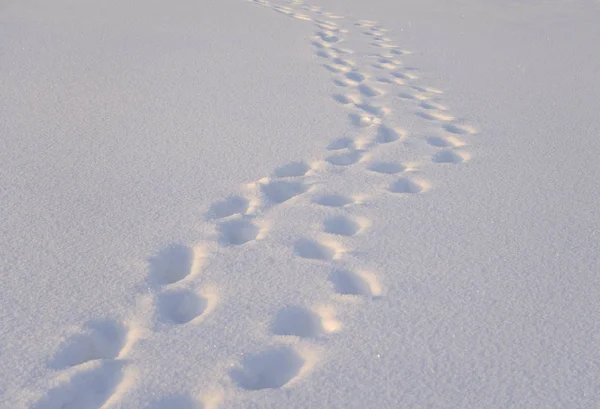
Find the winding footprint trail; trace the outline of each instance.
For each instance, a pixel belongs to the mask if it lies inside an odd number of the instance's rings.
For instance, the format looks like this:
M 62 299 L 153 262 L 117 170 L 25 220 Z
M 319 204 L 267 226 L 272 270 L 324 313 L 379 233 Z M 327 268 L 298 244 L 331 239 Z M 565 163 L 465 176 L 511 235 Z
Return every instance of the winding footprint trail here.
M 408 199 L 434 189 L 436 183 L 414 175 L 414 170 L 428 166 L 460 165 L 470 159 L 466 138 L 477 130 L 457 118 L 442 99 L 443 92 L 420 82 L 419 70 L 405 64 L 411 53 L 395 44 L 390 33 L 375 21 L 353 20 L 298 1 L 282 4 L 259 0 L 247 1 L 314 27 L 314 35 L 306 45 L 313 48 L 316 62 L 323 65 L 323 75 L 329 75 L 337 90 L 331 100 L 345 109 L 355 132 L 329 143 L 319 161 L 298 160 L 278 167 L 271 174 L 244 187 L 244 193 L 215 200 L 199 219 L 214 227 L 215 235 L 213 243 L 203 241 L 195 245 L 174 244 L 147 258 L 149 296 L 154 310 L 152 328 L 147 328 L 146 343 L 152 342 L 152 333 L 177 327 L 201 325 L 219 305 L 222 290 L 217 286 L 203 284 L 202 271 L 206 259 L 249 246 L 261 246 L 261 241 L 276 232 L 269 218 L 278 207 L 300 207 L 316 214 L 315 223 L 278 246 L 287 246 L 296 263 L 304 263 L 329 271 L 320 278 L 323 286 L 330 289 L 328 298 L 306 299 L 303 305 L 289 304 L 260 319 L 272 323 L 264 329 L 267 342 L 262 348 L 250 348 L 231 358 L 234 363 L 214 379 L 214 386 L 222 391 L 219 398 L 200 402 L 191 394 L 157 401 L 152 408 L 217 407 L 221 401 L 227 401 L 232 390 L 245 392 L 244 399 L 253 399 L 253 392 L 272 389 L 290 388 L 326 358 L 329 338 L 353 336 L 344 332 L 344 311 L 350 301 L 363 300 L 364 308 L 386 296 L 380 272 L 364 268 L 365 261 L 352 252 L 356 239 L 373 226 L 373 212 L 364 205 L 371 197 L 365 192 L 340 192 L 330 187 L 332 178 L 351 178 L 356 171 L 378 180 L 383 187 L 377 194 Z M 60 379 L 32 408 L 38 409 L 63 408 L 93 409 L 107 408 L 120 399 L 135 380 L 133 364 L 126 359 L 135 344 L 137 331 L 110 320 L 92 323 L 69 339 L 48 362 Z M 417 140 L 425 143 L 406 145 L 431 158 L 428 163 L 415 164 L 402 158 L 386 161 L 373 159 L 373 153 Z M 395 115 L 392 106 L 399 101 L 408 104 L 417 116 L 428 123 L 428 131 L 422 135 L 412 135 L 397 125 L 403 120 Z M 354 52 L 347 40 L 350 35 L 362 36 L 372 52 L 365 57 Z

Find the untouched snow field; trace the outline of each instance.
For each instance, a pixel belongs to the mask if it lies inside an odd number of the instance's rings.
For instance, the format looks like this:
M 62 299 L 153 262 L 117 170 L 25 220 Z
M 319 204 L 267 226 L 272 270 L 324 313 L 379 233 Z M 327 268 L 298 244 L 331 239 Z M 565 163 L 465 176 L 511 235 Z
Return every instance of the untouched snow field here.
M 164 1 L 6 1 L 0 8 L 0 132 L 0 407 L 22 409 L 413 408 L 597 408 L 600 403 L 600 88 L 600 5 L 597 1 L 357 0 L 317 0 L 313 3 L 248 0 Z

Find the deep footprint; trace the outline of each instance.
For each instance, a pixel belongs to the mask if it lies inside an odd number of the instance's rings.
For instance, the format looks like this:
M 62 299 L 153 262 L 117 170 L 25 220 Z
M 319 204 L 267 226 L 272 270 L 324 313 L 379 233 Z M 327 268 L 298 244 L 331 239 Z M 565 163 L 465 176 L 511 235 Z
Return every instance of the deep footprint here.
M 425 182 L 421 181 L 412 180 L 404 178 L 400 178 L 391 184 L 389 188 L 390 192 L 398 194 L 414 194 L 422 192 L 427 189 L 427 185 Z
M 194 252 L 192 248 L 181 244 L 172 244 L 148 259 L 150 280 L 159 284 L 171 284 L 182 280 L 190 274 L 194 260 Z
M 249 200 L 243 197 L 239 196 L 233 196 L 217 202 L 212 204 L 207 215 L 207 219 L 219 219 L 228 217 L 237 214 L 245 214 L 248 210 L 249 204 Z
M 253 240 L 257 239 L 258 235 L 260 234 L 261 230 L 258 226 L 247 220 L 240 219 L 242 220 L 235 220 L 224 222 L 219 225 L 219 240 L 222 245 L 242 245 Z
M 261 189 L 263 193 L 271 202 L 279 204 L 287 201 L 295 197 L 308 191 L 309 187 L 303 183 L 299 182 L 281 181 L 272 181 L 265 184 L 261 184 Z
M 182 324 L 189 322 L 202 315 L 208 306 L 208 301 L 203 297 L 195 292 L 183 289 L 178 289 L 164 292 L 160 296 L 158 303 L 158 310 L 162 318 L 169 323 Z
M 334 289 L 339 295 L 346 295 L 372 297 L 379 297 L 381 294 L 381 287 L 377 280 L 373 274 L 363 272 L 357 273 L 347 270 L 334 270 L 330 276 L 330 281 L 333 283 Z
M 297 352 L 289 346 L 280 346 L 257 353 L 247 355 L 243 361 L 240 368 L 232 370 L 230 373 L 231 378 L 237 383 L 240 388 L 248 390 L 257 390 L 281 388 L 294 379 L 300 372 L 306 364 L 306 360 Z
M 295 251 L 297 255 L 303 258 L 328 261 L 335 259 L 337 255 L 341 249 L 328 245 L 320 243 L 316 241 L 307 239 L 300 239 L 295 245 Z
M 362 228 L 361 224 L 351 218 L 346 216 L 341 215 L 327 218 L 324 222 L 324 231 L 331 234 L 347 236 L 353 236 L 360 232 Z
M 50 361 L 48 365 L 54 369 L 63 369 L 82 364 L 89 361 L 100 359 L 113 359 L 117 357 L 124 346 L 127 338 L 127 329 L 120 323 L 110 320 L 97 320 L 89 322 L 86 326 L 86 329 L 82 333 L 74 335 L 65 342 L 61 349 Z
M 99 409 L 108 401 L 115 392 L 123 379 L 124 375 L 123 367 L 125 363 L 118 361 L 96 361 L 91 368 L 76 374 L 71 378 L 62 384 L 49 391 L 46 396 L 39 401 L 33 407 L 33 409 Z

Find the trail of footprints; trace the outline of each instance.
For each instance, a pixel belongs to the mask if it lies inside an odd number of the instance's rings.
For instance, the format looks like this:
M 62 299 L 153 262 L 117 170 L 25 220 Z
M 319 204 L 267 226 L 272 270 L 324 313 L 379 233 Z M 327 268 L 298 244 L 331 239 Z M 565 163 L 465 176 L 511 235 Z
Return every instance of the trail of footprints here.
M 233 386 L 248 391 L 289 387 L 318 364 L 321 355 L 311 346 L 311 341 L 340 332 L 344 326 L 336 317 L 335 305 L 346 299 L 378 300 L 384 293 L 377 272 L 339 267 L 347 252 L 335 237 L 351 239 L 370 227 L 370 219 L 351 216 L 346 209 L 362 205 L 366 198 L 315 188 L 309 179 L 313 171 L 322 165 L 299 161 L 280 166 L 271 175 L 246 186 L 246 194 L 227 197 L 214 202 L 205 214 L 205 221 L 216 225 L 218 245 L 225 249 L 258 241 L 269 232 L 261 221 L 271 207 L 292 204 L 301 198 L 307 198 L 313 205 L 336 209 L 337 213 L 326 217 L 321 222 L 321 230 L 329 240 L 298 236 L 291 250 L 300 262 L 329 263 L 330 275 L 322 278 L 332 290 L 331 300 L 313 300 L 312 307 L 291 305 L 273 313 L 270 329 L 276 345 L 257 351 L 243 351 L 243 359 L 227 373 Z M 386 97 L 395 97 L 414 104 L 416 115 L 436 125 L 439 132 L 419 137 L 435 151 L 431 158 L 431 163 L 456 164 L 468 161 L 471 157 L 463 148 L 467 143 L 462 137 L 475 133 L 475 129 L 456 119 L 440 99 L 441 90 L 417 84 L 418 70 L 404 65 L 403 58 L 412 53 L 396 46 L 383 27 L 372 21 L 360 20 L 344 27 L 337 23 L 345 18 L 293 0 L 289 6 L 275 5 L 263 0 L 247 0 L 293 18 L 312 22 L 316 29 L 312 44 L 318 57 L 340 91 L 332 96 L 333 100 L 347 108 L 349 121 L 357 128 L 357 137 L 344 137 L 329 143 L 324 161 L 333 167 L 363 166 L 366 171 L 379 175 L 386 180 L 388 193 L 405 196 L 423 193 L 431 187 L 427 180 L 408 176 L 414 165 L 400 162 L 372 161 L 369 152 L 393 143 L 400 143 L 412 136 L 387 122 L 394 115 L 384 103 Z M 111 320 L 93 321 L 66 339 L 47 365 L 57 373 L 50 391 L 31 407 L 35 409 L 95 409 L 108 407 L 123 395 L 135 378 L 126 357 L 139 336 L 139 330 Z M 214 288 L 198 286 L 196 279 L 208 254 L 203 245 L 192 247 L 174 243 L 148 259 L 148 284 L 152 288 L 155 330 L 163 330 L 180 325 L 199 325 L 218 305 L 218 293 Z M 375 51 L 361 62 L 353 60 L 354 52 L 343 45 L 350 30 L 358 31 L 368 40 Z M 157 402 L 150 407 L 157 409 L 180 409 L 217 406 L 181 396 Z M 303 339 L 301 344 L 285 342 L 288 337 Z

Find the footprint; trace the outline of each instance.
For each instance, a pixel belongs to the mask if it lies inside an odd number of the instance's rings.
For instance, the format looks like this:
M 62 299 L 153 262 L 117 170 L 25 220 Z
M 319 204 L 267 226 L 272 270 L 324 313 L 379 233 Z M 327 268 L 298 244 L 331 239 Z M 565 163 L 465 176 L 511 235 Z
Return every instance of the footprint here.
M 186 289 L 179 289 L 175 290 L 168 290 L 160 294 L 158 301 L 158 311 L 163 320 L 170 323 L 180 324 L 184 324 L 201 317 L 206 312 L 209 310 L 209 304 L 213 304 L 214 299 L 209 299 L 201 295 Z
M 290 346 L 277 346 L 257 353 L 249 354 L 244 358 L 239 368 L 234 369 L 230 373 L 231 378 L 235 381 L 240 388 L 247 390 L 257 390 L 281 388 L 288 384 L 298 376 L 308 364 L 308 360 Z
M 446 106 L 440 103 L 433 101 L 425 101 L 421 102 L 420 106 L 425 109 L 436 110 L 443 111 L 448 110 Z
M 361 161 L 365 156 L 365 152 L 357 150 L 351 152 L 334 155 L 332 155 L 326 158 L 327 162 L 333 165 L 340 166 L 349 166 L 357 163 Z
M 207 219 L 219 219 L 228 217 L 237 214 L 245 214 L 248 210 L 250 204 L 249 200 L 243 197 L 239 196 L 232 196 L 223 200 L 213 203 L 210 208 L 207 214 Z
M 347 94 L 336 94 L 334 95 L 333 96 L 334 100 L 344 105 L 352 104 L 356 104 L 359 100 L 355 95 Z
M 192 268 L 195 257 L 194 250 L 187 246 L 180 244 L 172 244 L 148 259 L 149 269 L 149 275 L 151 280 L 159 284 L 171 284 L 182 280 L 192 273 Z
M 426 139 L 427 143 L 434 147 L 443 148 L 463 146 L 464 144 L 462 141 L 455 137 L 449 136 L 427 136 Z
M 455 119 L 454 116 L 451 115 L 444 112 L 443 112 L 431 110 L 427 111 L 417 111 L 416 114 L 417 115 L 425 119 L 430 120 L 445 121 L 449 121 Z
M 325 333 L 338 332 L 342 325 L 334 318 L 333 310 L 329 309 L 324 309 L 315 312 L 305 308 L 297 306 L 289 306 L 279 311 L 272 325 L 272 331 L 275 335 L 286 336 L 296 336 L 302 338 L 315 338 Z
M 378 128 L 376 139 L 378 143 L 389 143 L 401 140 L 405 137 L 405 132 L 402 130 L 397 128 L 393 128 L 383 125 Z
M 144 409 L 206 409 L 204 405 L 200 402 L 193 398 L 187 395 L 174 395 L 170 396 L 166 396 L 154 401 L 148 406 Z
M 351 81 L 355 83 L 360 83 L 366 80 L 369 77 L 365 74 L 361 73 L 357 71 L 353 71 L 345 74 L 346 78 Z
M 324 222 L 324 232 L 332 234 L 346 236 L 354 236 L 369 225 L 366 220 L 355 220 L 349 217 L 345 216 L 333 216 L 328 218 Z
M 443 91 L 436 88 L 430 87 L 413 86 L 412 88 L 418 91 L 422 92 L 426 92 L 440 95 L 443 94 Z
M 351 138 L 347 137 L 343 137 L 336 140 L 332 142 L 327 146 L 327 150 L 335 151 L 336 150 L 350 149 L 354 148 L 354 140 Z
M 291 177 L 298 177 L 306 175 L 311 169 L 309 165 L 304 162 L 293 162 L 276 169 L 273 176 L 280 178 Z
M 332 44 L 338 43 L 342 41 L 342 39 L 336 35 L 333 31 L 329 31 L 325 30 L 317 33 L 317 36 L 323 41 L 327 43 Z
M 400 194 L 414 194 L 419 193 L 424 191 L 428 189 L 428 184 L 424 181 L 416 180 L 412 180 L 404 178 L 400 178 L 394 182 L 389 186 L 389 191 L 393 193 Z
M 400 173 L 406 170 L 406 166 L 405 165 L 393 162 L 374 162 L 369 165 L 368 170 L 379 173 L 389 174 L 393 174 Z
M 334 58 L 333 58 L 332 62 L 337 65 L 351 68 L 355 66 L 356 65 L 353 61 L 346 59 L 338 57 Z
M 406 80 L 413 80 L 418 78 L 418 75 L 412 73 L 408 73 L 397 71 L 393 71 L 395 72 L 391 72 L 391 74 L 392 76 Z
M 96 320 L 88 323 L 85 330 L 81 333 L 72 336 L 66 340 L 60 350 L 50 361 L 48 365 L 54 369 L 65 369 L 69 367 L 76 366 L 93 360 L 104 359 L 113 359 L 117 358 L 127 342 L 127 328 L 120 323 L 110 320 Z
M 465 162 L 471 157 L 468 153 L 460 151 L 455 151 L 447 149 L 440 151 L 434 155 L 433 160 L 436 163 L 449 163 L 456 164 Z
M 476 133 L 476 130 L 472 127 L 467 125 L 453 124 L 446 124 L 443 128 L 449 132 L 456 134 L 472 134 Z
M 369 272 L 360 271 L 358 272 L 354 272 L 347 270 L 334 270 L 330 276 L 330 281 L 333 283 L 334 289 L 338 294 L 343 295 L 374 297 L 380 297 L 382 293 L 381 287 L 375 275 Z
M 237 219 L 221 223 L 218 228 L 219 232 L 219 239 L 221 244 L 225 246 L 232 245 L 242 245 L 258 238 L 261 233 L 261 228 L 250 221 L 242 219 Z
M 318 51 L 317 50 L 316 55 L 323 58 L 331 58 L 332 56 L 332 54 L 331 54 L 326 51 L 322 49 Z
M 370 114 L 377 116 L 385 116 L 389 114 L 391 112 L 390 108 L 383 106 L 376 105 L 368 103 L 359 103 L 361 104 L 356 104 L 356 107 Z
M 334 73 L 342 73 L 350 71 L 350 68 L 348 67 L 334 65 L 328 64 L 323 64 L 323 67 L 330 71 Z
M 119 386 L 125 379 L 124 363 L 120 361 L 110 361 L 95 361 L 87 364 L 85 369 L 77 373 L 48 392 L 45 397 L 36 403 L 32 409 L 99 409 L 105 405 L 118 392 Z
M 336 194 L 321 194 L 314 197 L 313 200 L 314 203 L 329 207 L 344 207 L 353 204 L 354 200 L 348 197 L 342 195 Z
M 308 191 L 309 186 L 301 182 L 283 181 L 269 181 L 266 183 L 261 183 L 261 189 L 263 193 L 271 202 L 279 204 L 287 201 L 295 197 Z
M 380 96 L 384 94 L 382 90 L 375 88 L 366 84 L 360 84 L 358 87 L 359 92 L 363 95 L 367 97 L 371 97 Z
M 323 243 L 308 239 L 302 239 L 295 243 L 295 252 L 299 257 L 318 260 L 329 261 L 339 258 L 339 256 L 345 251 L 335 242 Z
M 351 113 L 349 116 L 351 123 L 355 126 L 359 128 L 363 128 L 371 126 L 375 124 L 381 123 L 381 118 L 368 114 Z
M 417 100 L 421 101 L 426 100 L 429 98 L 427 96 L 417 93 L 406 92 L 402 92 L 397 95 L 401 98 L 413 100 Z

